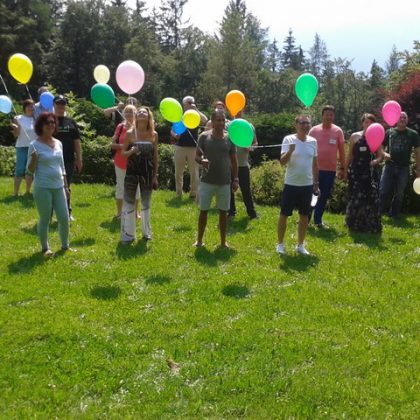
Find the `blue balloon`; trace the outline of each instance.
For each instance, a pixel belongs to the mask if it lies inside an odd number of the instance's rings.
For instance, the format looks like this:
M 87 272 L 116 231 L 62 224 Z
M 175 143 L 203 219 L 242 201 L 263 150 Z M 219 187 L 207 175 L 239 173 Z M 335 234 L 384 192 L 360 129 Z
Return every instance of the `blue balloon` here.
M 40 96 L 40 102 L 41 106 L 45 109 L 52 109 L 53 105 L 54 96 L 49 92 L 43 92 Z
M 180 135 L 184 133 L 187 129 L 187 128 L 182 121 L 181 121 L 174 123 L 172 126 L 172 130 L 176 135 Z
M 12 102 L 9 97 L 4 95 L 0 95 L 0 112 L 7 114 L 11 112 L 12 108 Z

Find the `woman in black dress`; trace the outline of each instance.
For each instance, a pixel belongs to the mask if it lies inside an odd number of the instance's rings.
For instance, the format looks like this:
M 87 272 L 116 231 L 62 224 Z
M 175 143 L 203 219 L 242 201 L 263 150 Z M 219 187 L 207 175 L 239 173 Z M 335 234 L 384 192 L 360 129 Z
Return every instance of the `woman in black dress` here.
M 363 114 L 362 121 L 363 130 L 352 134 L 350 140 L 349 149 L 346 163 L 348 178 L 348 200 L 346 212 L 346 224 L 350 231 L 373 233 L 381 233 L 382 229 L 381 217 L 379 209 L 379 182 L 380 176 L 378 164 L 383 160 L 383 150 L 381 145 L 374 155 L 370 150 L 365 137 L 365 132 L 369 125 L 376 121 L 375 115 L 370 114 Z
M 138 186 L 140 187 L 141 205 L 141 213 L 142 231 L 143 239 L 148 240 L 152 239 L 150 219 L 150 211 L 152 190 L 158 187 L 157 175 L 158 171 L 158 135 L 154 128 L 154 120 L 152 112 L 146 107 L 140 107 L 136 114 L 136 121 L 132 128 L 127 131 L 122 151 L 122 155 L 127 157 L 127 168 L 124 183 L 124 195 L 121 220 L 121 243 L 130 243 L 136 239 L 136 222 L 135 201 L 136 191 Z

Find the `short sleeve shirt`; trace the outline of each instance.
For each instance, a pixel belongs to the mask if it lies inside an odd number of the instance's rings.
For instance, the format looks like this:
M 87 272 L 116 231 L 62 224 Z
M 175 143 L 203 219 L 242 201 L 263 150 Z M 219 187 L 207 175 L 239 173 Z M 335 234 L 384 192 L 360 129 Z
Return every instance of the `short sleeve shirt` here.
M 25 115 L 18 115 L 16 119 L 20 127 L 20 131 L 16 143 L 16 147 L 29 147 L 30 143 L 37 138 L 34 129 L 34 125 L 35 121 L 33 117 L 29 117 Z
M 285 184 L 295 186 L 308 186 L 313 185 L 313 160 L 317 155 L 317 141 L 315 138 L 308 136 L 305 141 L 299 140 L 295 133 L 285 137 L 282 143 L 282 154 L 288 152 L 290 144 L 295 144 L 295 149 L 287 165 L 286 170 Z
M 318 154 L 318 164 L 319 170 L 328 171 L 336 171 L 337 165 L 337 155 L 339 146 L 344 144 L 344 134 L 340 127 L 333 124 L 330 129 L 324 129 L 321 123 L 320 125 L 315 126 L 310 130 L 309 135 L 317 140 Z
M 235 146 L 226 135 L 223 139 L 215 139 L 212 135 L 212 131 L 208 131 L 201 134 L 198 141 L 198 145 L 204 154 L 204 158 L 209 159 L 209 169 L 203 171 L 201 178 L 202 181 L 210 184 L 219 185 L 231 184 L 231 155 L 236 155 L 236 148 Z
M 60 116 L 62 117 L 57 117 L 59 123 L 58 130 L 55 136 L 59 140 L 60 140 L 63 146 L 63 155 L 65 163 L 71 163 L 75 161 L 75 140 L 80 139 L 80 135 L 78 127 L 75 121 L 71 118 L 64 116 Z
M 389 152 L 391 156 L 391 160 L 386 162 L 387 165 L 409 166 L 412 150 L 420 147 L 420 142 L 418 133 L 414 130 L 407 127 L 403 132 L 396 129 L 391 129 L 387 130 L 383 145 Z

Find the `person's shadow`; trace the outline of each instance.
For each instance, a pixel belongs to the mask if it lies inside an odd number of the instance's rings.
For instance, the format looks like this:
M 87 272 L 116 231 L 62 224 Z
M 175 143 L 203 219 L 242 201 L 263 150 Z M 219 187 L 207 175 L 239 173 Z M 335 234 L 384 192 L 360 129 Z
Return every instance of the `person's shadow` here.
M 250 294 L 251 293 L 248 287 L 243 285 L 237 284 L 232 284 L 225 286 L 222 290 L 222 294 L 228 297 L 239 299 L 247 298 Z
M 370 248 L 377 248 L 380 250 L 387 250 L 388 248 L 383 244 L 383 240 L 380 234 L 369 233 L 365 233 L 352 231 L 350 229 L 349 234 L 355 244 L 361 244 L 365 245 Z
M 122 260 L 126 260 L 134 258 L 147 253 L 148 249 L 148 241 L 144 238 L 138 241 L 131 244 L 123 244 L 119 242 L 116 248 L 116 254 L 118 258 Z
M 96 299 L 101 300 L 113 300 L 117 299 L 120 295 L 121 291 L 120 287 L 110 286 L 96 286 L 90 290 L 90 296 Z
M 46 260 L 45 256 L 40 252 L 37 252 L 29 256 L 24 257 L 8 265 L 8 270 L 9 274 L 14 275 L 19 275 L 29 273 L 37 267 L 44 264 Z
M 318 238 L 327 242 L 332 242 L 339 238 L 339 237 L 344 236 L 344 234 L 340 234 L 335 228 L 327 227 L 329 228 L 318 228 L 312 225 L 308 225 L 308 234 L 311 236 Z
M 197 262 L 203 265 L 213 267 L 217 266 L 219 261 L 225 262 L 230 260 L 233 256 L 237 254 L 237 251 L 231 248 L 226 248 L 218 247 L 212 252 L 204 246 L 196 248 L 194 254 Z
M 116 233 L 116 232 L 120 231 L 121 226 L 121 222 L 119 219 L 115 218 L 114 218 L 110 221 L 101 222 L 100 227 L 108 230 L 112 233 Z
M 238 233 L 244 232 L 246 231 L 250 221 L 249 217 L 242 217 L 241 219 L 233 218 L 228 224 L 228 233 L 232 235 Z
M 308 270 L 316 266 L 319 262 L 319 258 L 314 255 L 305 256 L 297 254 L 293 255 L 287 255 L 281 256 L 281 261 L 279 266 L 280 270 L 285 271 L 289 273 L 294 272 L 303 272 Z

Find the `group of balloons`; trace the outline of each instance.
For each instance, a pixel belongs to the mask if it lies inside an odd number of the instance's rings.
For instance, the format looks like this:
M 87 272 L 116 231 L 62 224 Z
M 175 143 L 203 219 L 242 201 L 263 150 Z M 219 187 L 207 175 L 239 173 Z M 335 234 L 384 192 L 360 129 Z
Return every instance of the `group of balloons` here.
M 8 63 L 8 68 L 9 72 L 15 80 L 22 84 L 27 84 L 31 78 L 33 73 L 33 65 L 30 59 L 26 55 L 19 53 L 15 53 L 9 58 Z M 0 95 L 0 112 L 8 114 L 12 111 L 13 105 L 11 100 L 8 96 L 4 95 Z
M 141 66 L 136 62 L 132 60 L 126 60 L 119 65 L 116 71 L 116 80 L 117 84 L 122 91 L 127 94 L 132 95 L 140 91 L 144 84 L 145 78 L 145 73 Z M 99 65 L 95 67 L 93 74 L 97 83 L 91 88 L 91 98 L 95 104 L 102 108 L 112 107 L 115 103 L 115 94 L 111 86 L 107 84 L 111 75 L 110 71 L 106 65 Z

